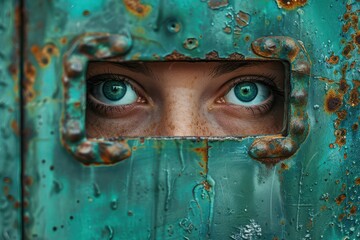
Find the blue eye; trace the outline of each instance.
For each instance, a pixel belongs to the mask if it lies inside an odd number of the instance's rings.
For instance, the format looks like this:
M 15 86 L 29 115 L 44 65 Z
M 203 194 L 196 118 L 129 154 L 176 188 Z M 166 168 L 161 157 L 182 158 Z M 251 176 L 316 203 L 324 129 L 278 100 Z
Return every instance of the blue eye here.
M 110 105 L 123 105 L 130 104 L 136 102 L 138 97 L 137 93 L 133 90 L 132 86 L 126 82 L 122 80 L 106 80 L 101 82 L 98 84 L 94 84 L 91 89 L 90 92 L 93 96 L 95 98 L 99 101 L 105 104 Z
M 268 85 L 257 82 L 241 82 L 237 84 L 225 95 L 224 99 L 228 102 L 237 105 L 249 106 L 258 105 L 262 103 L 268 99 L 272 96 L 272 92 L 269 86 L 266 86 Z

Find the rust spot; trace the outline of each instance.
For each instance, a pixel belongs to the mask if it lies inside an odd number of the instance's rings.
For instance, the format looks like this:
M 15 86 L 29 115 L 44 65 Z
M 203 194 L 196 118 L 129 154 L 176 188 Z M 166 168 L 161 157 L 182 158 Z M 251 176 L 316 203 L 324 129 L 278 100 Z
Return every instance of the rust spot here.
M 15 200 L 14 196 L 13 196 L 10 194 L 5 197 L 10 201 L 14 201 Z
M 142 4 L 140 0 L 123 0 L 124 3 L 127 10 L 134 15 L 138 17 L 145 17 L 150 13 L 151 9 L 152 9 L 150 5 L 148 5 Z
M 244 27 L 248 25 L 249 25 L 250 21 L 250 16 L 249 14 L 242 11 L 240 11 L 236 14 L 235 19 L 235 20 L 238 26 L 240 27 Z
M 284 8 L 286 10 L 293 10 L 303 6 L 307 3 L 307 0 L 276 0 L 277 3 L 279 8 Z
M 207 53 L 205 58 L 208 60 L 218 60 L 219 58 L 218 52 L 216 51 L 211 51 L 213 52 L 209 52 L 208 55 Z
M 352 6 L 350 4 L 346 4 L 346 7 L 347 11 L 351 11 L 352 10 Z
M 244 55 L 243 55 L 239 53 L 235 53 L 237 52 L 230 54 L 229 57 L 230 60 L 243 60 L 245 58 Z
M 348 22 L 342 26 L 342 31 L 345 33 L 347 33 L 349 30 L 351 26 L 351 24 L 352 23 Z
M 342 52 L 343 56 L 344 56 L 348 59 L 351 58 L 351 53 L 354 49 L 355 48 L 353 44 L 352 43 L 348 43 L 344 48 Z
M 342 221 L 343 219 L 343 218 L 347 215 L 343 213 L 338 216 L 338 221 Z
M 359 127 L 359 123 L 357 122 L 353 124 L 352 127 L 353 131 L 357 131 Z
M 28 216 L 23 216 L 23 219 L 24 223 L 29 223 L 30 221 L 30 217 Z
M 354 181 L 355 185 L 360 185 L 360 177 L 357 177 Z
M 4 183 L 11 184 L 12 182 L 11 178 L 7 177 L 4 177 L 3 179 Z
M 232 30 L 231 27 L 227 26 L 226 25 L 223 29 L 224 32 L 228 34 L 230 34 Z
M 354 69 L 356 64 L 356 63 L 357 62 L 353 61 L 350 66 L 351 69 Z
M 26 101 L 28 102 L 32 101 L 35 97 L 35 91 L 33 87 L 34 87 L 36 75 L 36 69 L 30 62 L 26 62 L 25 65 L 24 70 L 25 74 L 24 89 L 24 93 Z
M 343 95 L 341 94 L 336 93 L 333 89 L 330 89 L 327 94 L 325 100 L 324 107 L 326 112 L 331 113 L 335 112 L 338 110 L 339 110 L 342 105 L 343 97 Z
M 345 94 L 349 88 L 349 85 L 347 83 L 345 79 L 341 79 L 339 85 L 339 92 L 343 94 Z
M 213 9 L 217 9 L 228 6 L 229 2 L 228 0 L 208 0 L 208 4 L 209 8 Z
M 359 91 L 358 90 L 360 86 L 360 81 L 356 80 L 353 80 L 353 83 L 354 85 L 351 91 L 350 90 L 350 94 L 348 102 L 350 105 L 350 106 L 354 107 L 358 105 L 360 101 L 359 95 Z
M 331 79 L 324 77 L 317 77 L 317 79 L 320 79 L 318 80 L 323 81 L 327 83 L 331 84 L 335 83 L 335 81 Z
M 281 163 L 281 169 L 286 170 L 290 169 L 289 168 L 289 166 L 287 164 L 283 163 Z
M 12 77 L 14 81 L 18 80 L 18 74 L 19 72 L 15 64 L 10 64 L 8 68 L 8 70 Z
M 341 123 L 341 120 L 340 119 L 336 119 L 334 122 L 334 125 L 335 129 L 338 129 Z
M 332 64 L 333 64 L 333 65 L 338 63 L 339 61 L 339 57 L 334 55 L 333 53 L 326 61 L 327 63 Z
M 334 149 L 335 147 L 335 146 L 332 142 L 330 145 L 329 143 L 329 148 Z
M 9 193 L 9 187 L 8 186 L 4 186 L 3 191 L 4 195 L 8 195 Z
M 359 31 L 355 34 L 354 35 L 354 42 L 358 47 L 359 49 L 360 47 L 360 31 Z
M 14 208 L 17 209 L 21 207 L 21 203 L 17 201 L 17 202 L 14 203 Z
M 50 43 L 48 44 L 47 44 L 42 48 L 41 48 L 37 45 L 33 45 L 31 48 L 31 52 L 32 52 L 35 58 L 41 67 L 44 67 L 48 65 L 52 56 L 59 56 L 59 51 L 57 47 L 54 44 Z
M 344 160 L 346 160 L 348 156 L 347 153 L 344 153 Z
M 353 13 L 351 16 L 351 23 L 354 30 L 358 30 L 358 24 L 359 18 L 357 14 L 358 13 Z
M 66 44 L 67 42 L 67 38 L 66 37 L 62 37 L 60 40 L 61 45 L 62 44 Z
M 342 66 L 341 70 L 342 78 L 346 79 L 345 78 L 347 69 L 348 69 L 348 63 L 347 62 Z
M 347 111 L 345 110 L 340 110 L 342 111 L 338 111 L 337 114 L 337 115 L 340 120 L 344 120 L 345 119 L 347 115 Z
M 12 120 L 11 123 L 11 127 L 15 134 L 18 135 L 19 135 L 19 128 L 18 123 L 14 120 Z
M 202 184 L 204 187 L 206 191 L 210 191 L 212 186 L 210 185 L 208 181 L 207 182 L 206 180 L 202 182 Z
M 191 58 L 180 53 L 175 50 L 172 53 L 166 56 L 165 55 L 165 60 L 168 61 L 184 60 L 190 60 Z
M 346 189 L 346 184 L 344 182 L 342 185 L 341 192 L 344 192 Z M 348 175 L 348 174 L 347 173 L 347 175 Z
M 25 176 L 23 180 L 24 185 L 25 185 L 29 186 L 33 184 L 33 179 L 29 176 Z
M 84 10 L 83 13 L 84 16 L 86 16 L 90 15 L 90 11 L 88 10 Z
M 340 194 L 335 200 L 335 202 L 338 204 L 336 205 L 340 205 L 346 198 L 346 194 Z
M 356 214 L 357 210 L 357 207 L 353 205 L 350 209 L 349 213 L 350 211 L 350 215 L 352 215 Z
M 336 138 L 336 144 L 339 144 L 337 145 L 342 146 L 346 144 L 346 136 L 347 130 L 345 129 L 337 129 L 339 130 L 335 130 L 334 134 Z

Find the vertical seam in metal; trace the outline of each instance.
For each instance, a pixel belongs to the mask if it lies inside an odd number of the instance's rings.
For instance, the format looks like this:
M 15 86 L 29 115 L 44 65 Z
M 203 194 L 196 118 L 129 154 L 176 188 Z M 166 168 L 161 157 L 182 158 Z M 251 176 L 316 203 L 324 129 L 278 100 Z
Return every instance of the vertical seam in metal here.
M 25 156 L 25 135 L 24 128 L 25 130 L 24 122 L 25 104 L 23 92 L 24 80 L 24 63 L 25 53 L 24 48 L 25 50 L 24 29 L 25 29 L 24 22 L 25 24 L 24 15 L 24 0 L 19 0 L 19 8 L 20 25 L 18 30 L 19 40 L 19 49 L 20 59 L 19 63 L 20 71 L 20 85 L 19 89 L 20 107 L 20 162 L 21 160 L 20 167 L 20 172 L 21 206 L 20 214 L 21 214 L 20 220 L 21 230 L 21 239 L 25 239 L 24 215 L 25 211 L 24 210 L 24 182 Z

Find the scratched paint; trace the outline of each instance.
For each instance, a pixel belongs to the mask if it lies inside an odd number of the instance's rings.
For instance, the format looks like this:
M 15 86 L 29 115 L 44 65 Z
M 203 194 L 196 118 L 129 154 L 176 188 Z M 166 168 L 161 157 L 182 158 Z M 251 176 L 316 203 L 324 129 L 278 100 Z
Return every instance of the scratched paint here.
M 0 169 L 10 175 L 3 179 L 3 193 L 13 196 L 4 199 L 13 216 L 7 225 L 0 225 L 0 232 L 18 231 L 14 224 L 20 206 L 24 205 L 24 233 L 28 239 L 86 238 L 107 239 L 238 239 L 245 234 L 250 239 L 354 239 L 360 232 L 358 221 L 360 175 L 358 155 L 359 135 L 359 44 L 358 13 L 360 9 L 356 1 L 339 2 L 335 0 L 301 1 L 260 0 L 255 3 L 247 1 L 157 1 L 153 0 L 127 1 L 104 0 L 100 1 L 79 1 L 63 0 L 45 3 L 41 0 L 25 1 L 26 24 L 24 38 L 24 79 L 20 80 L 18 65 L 0 64 L 10 82 L 3 91 L 9 100 L 0 110 L 7 114 L 0 141 L 7 151 L 0 150 L 2 159 L 6 159 L 6 152 L 19 159 L 13 147 L 19 142 L 17 129 L 23 129 L 24 151 L 24 200 L 20 202 L 18 173 L 20 164 L 10 166 L 4 163 Z M 84 76 L 88 60 L 102 60 L 110 57 L 120 60 L 165 61 L 187 60 L 191 61 L 208 60 L 281 59 L 289 64 L 288 109 L 286 131 L 281 135 L 218 139 L 166 139 L 141 138 L 129 139 L 86 139 L 84 119 L 86 105 Z M 23 81 L 24 119 L 19 122 L 17 105 L 19 97 L 13 91 L 18 83 L 16 79 Z M 11 39 L 14 30 L 7 30 L 6 42 L 16 44 Z M 17 55 L 5 53 L 7 64 Z M 10 9 L 14 10 L 14 5 L 5 5 Z

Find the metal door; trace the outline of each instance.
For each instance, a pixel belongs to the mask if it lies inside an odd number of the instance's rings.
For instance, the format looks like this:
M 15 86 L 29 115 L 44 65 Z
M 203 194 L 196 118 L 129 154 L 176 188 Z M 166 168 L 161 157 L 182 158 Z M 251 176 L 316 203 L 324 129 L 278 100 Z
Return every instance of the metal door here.
M 360 237 L 359 217 L 357 211 L 360 202 L 359 135 L 359 57 L 360 45 L 359 18 L 360 5 L 358 0 L 340 1 L 335 0 L 301 1 L 260 0 L 256 1 L 215 0 L 201 1 L 123 0 L 81 1 L 65 0 L 51 1 L 33 0 L 13 1 L 2 1 L 0 11 L 0 93 L 1 134 L 0 143 L 2 193 L 0 210 L 1 234 L 4 239 L 124 239 L 356 239 Z M 217 138 L 129 138 L 112 140 L 86 139 L 85 128 L 86 93 L 85 74 L 87 63 L 92 60 L 103 60 L 110 57 L 118 57 L 123 61 L 137 60 L 146 61 L 185 61 L 279 59 L 290 63 L 287 132 L 279 135 Z

